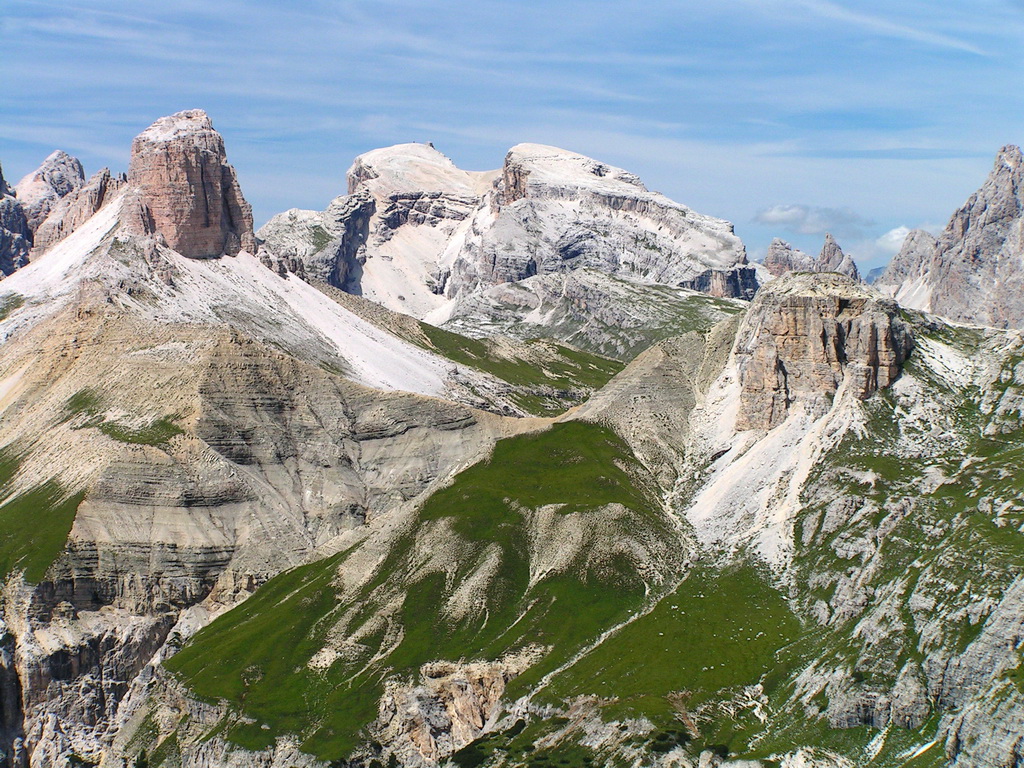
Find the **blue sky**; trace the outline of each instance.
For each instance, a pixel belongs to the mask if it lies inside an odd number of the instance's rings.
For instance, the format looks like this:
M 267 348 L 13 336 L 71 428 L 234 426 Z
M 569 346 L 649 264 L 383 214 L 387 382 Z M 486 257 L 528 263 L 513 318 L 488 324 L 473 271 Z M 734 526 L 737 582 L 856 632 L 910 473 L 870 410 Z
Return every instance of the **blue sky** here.
M 104 0 L 5 0 L 0 8 L 0 164 L 14 182 L 57 147 L 81 157 L 88 173 L 104 165 L 125 170 L 131 138 L 159 116 L 192 107 L 206 108 L 223 136 L 259 223 L 289 207 L 322 208 L 345 189 L 345 172 L 355 154 L 402 141 L 431 141 L 463 168 L 498 168 L 508 147 L 524 140 L 563 146 L 637 172 L 648 185 L 696 209 L 731 220 L 753 256 L 761 255 L 773 235 L 816 253 L 827 228 L 867 266 L 884 262 L 898 243 L 898 227 L 939 228 L 984 178 L 1003 143 L 1024 143 L 1024 0 L 921 1 L 831 0 L 646 0 L 555 0 L 496 3 L 479 0 L 309 0 L 300 4 L 250 0 Z

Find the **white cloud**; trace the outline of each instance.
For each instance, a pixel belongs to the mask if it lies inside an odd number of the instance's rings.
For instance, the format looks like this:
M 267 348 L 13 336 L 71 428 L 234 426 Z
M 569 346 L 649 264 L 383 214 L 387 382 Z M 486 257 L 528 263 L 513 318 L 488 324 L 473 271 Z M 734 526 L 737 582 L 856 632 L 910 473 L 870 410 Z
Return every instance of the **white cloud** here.
M 829 232 L 838 237 L 859 238 L 863 236 L 864 230 L 872 225 L 871 221 L 866 219 L 850 209 L 843 208 L 839 209 L 795 204 L 777 205 L 759 210 L 753 220 L 762 225 L 776 226 L 789 233 L 807 235 L 822 235 Z
M 906 237 L 911 230 L 905 226 L 897 226 L 875 239 L 875 244 L 879 252 L 890 257 L 899 251 Z
M 882 17 L 848 9 L 836 3 L 825 0 L 796 0 L 796 5 L 807 11 L 843 24 L 857 26 L 867 31 L 892 38 L 921 43 L 937 47 L 966 52 L 981 56 L 986 55 L 984 51 L 976 46 L 952 36 L 915 26 L 894 22 Z

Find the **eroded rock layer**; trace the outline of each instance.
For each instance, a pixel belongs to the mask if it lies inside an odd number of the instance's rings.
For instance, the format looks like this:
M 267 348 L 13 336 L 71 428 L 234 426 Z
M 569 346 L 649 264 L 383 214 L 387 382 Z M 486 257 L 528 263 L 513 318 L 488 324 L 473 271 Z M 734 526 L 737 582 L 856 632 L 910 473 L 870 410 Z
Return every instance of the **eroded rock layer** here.
M 735 347 L 740 373 L 741 398 L 737 424 L 738 429 L 771 429 L 783 421 L 794 403 L 799 402 L 819 416 L 844 382 L 862 400 L 894 382 L 912 346 L 911 336 L 898 314 L 897 305 L 847 277 L 831 274 L 793 274 L 767 285 L 756 298 L 739 333 Z

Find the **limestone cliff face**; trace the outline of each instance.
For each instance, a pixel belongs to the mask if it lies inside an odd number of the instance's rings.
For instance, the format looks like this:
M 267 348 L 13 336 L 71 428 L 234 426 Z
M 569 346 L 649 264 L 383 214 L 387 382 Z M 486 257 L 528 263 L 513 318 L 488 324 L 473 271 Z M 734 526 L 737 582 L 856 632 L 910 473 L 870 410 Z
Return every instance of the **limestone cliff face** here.
M 25 210 L 30 229 L 34 232 L 47 217 L 54 206 L 63 198 L 83 185 L 85 181 L 84 171 L 79 160 L 59 150 L 49 155 L 38 169 L 24 177 L 16 186 L 17 196 Z
M 4 179 L 0 168 L 0 273 L 5 276 L 10 274 L 28 262 L 32 241 L 32 233 L 23 207 L 16 197 L 14 191 Z
M 1002 328 L 1024 328 L 1024 174 L 1024 156 L 1018 146 L 1006 146 L 999 152 L 992 170 L 985 182 L 951 218 L 945 230 L 934 244 L 919 235 L 908 241 L 878 282 L 904 306 L 931 312 L 959 322 Z
M 920 284 L 930 259 L 936 248 L 938 241 L 935 236 L 924 230 L 917 229 L 909 232 L 902 243 L 900 250 L 893 258 L 874 284 L 877 289 L 887 295 L 893 296 L 905 286 L 912 284 Z M 911 296 L 909 292 L 904 292 L 902 300 L 908 307 L 917 307 L 920 299 Z
M 856 281 L 860 281 L 861 277 L 858 269 L 852 258 L 844 252 L 830 233 L 826 233 L 822 250 L 817 258 L 812 257 L 779 238 L 775 238 L 770 245 L 762 264 L 773 276 L 778 277 L 791 272 L 834 272 L 845 275 Z
M 365 190 L 334 199 L 324 212 L 295 209 L 276 215 L 260 229 L 258 234 L 261 244 L 260 259 L 270 268 L 281 274 L 293 273 L 305 279 L 317 280 L 350 293 L 361 294 L 360 279 L 362 265 L 366 260 L 366 246 L 371 219 L 376 210 L 376 201 Z
M 127 183 L 137 191 L 139 211 L 137 226 L 141 226 L 146 234 L 160 234 L 175 251 L 192 258 L 213 258 L 226 254 L 235 255 L 241 250 L 256 251 L 251 208 L 242 195 L 234 170 L 227 162 L 223 140 L 203 110 L 188 110 L 159 120 L 134 139 Z
M 822 414 L 841 385 L 846 384 L 857 398 L 864 399 L 894 382 L 912 346 L 911 334 L 899 317 L 897 305 L 846 277 L 833 274 L 792 274 L 769 284 L 757 295 L 738 334 L 735 349 L 740 376 L 741 398 L 737 429 L 770 429 L 784 421 L 793 403 L 802 402 L 812 414 Z
M 728 222 L 700 214 L 645 187 L 635 175 L 576 153 L 552 147 L 524 144 L 511 148 L 500 170 L 479 172 L 464 171 L 429 144 L 403 144 L 371 151 L 356 158 L 348 173 L 348 194 L 334 200 L 326 212 L 290 210 L 275 217 L 257 233 L 265 243 L 267 263 L 273 268 L 318 279 L 401 312 L 439 325 L 489 289 L 532 278 L 590 270 L 644 285 L 658 284 L 699 291 L 716 297 L 751 298 L 759 286 L 754 269 L 747 264 L 744 247 Z
M 114 198 L 126 183 L 124 175 L 112 175 L 109 169 L 103 168 L 91 177 L 88 181 L 59 200 L 52 208 L 46 218 L 36 229 L 33 244 L 37 250 L 43 250 L 64 239 L 83 224 L 107 202 Z
M 756 289 L 752 268 L 746 265 L 745 249 L 728 222 L 700 214 L 647 189 L 636 175 L 564 149 L 523 143 L 510 149 L 487 205 L 477 211 L 450 268 L 439 276 L 447 296 L 455 296 L 482 286 L 520 280 L 534 275 L 592 268 L 612 274 L 695 289 L 718 296 L 750 298 Z

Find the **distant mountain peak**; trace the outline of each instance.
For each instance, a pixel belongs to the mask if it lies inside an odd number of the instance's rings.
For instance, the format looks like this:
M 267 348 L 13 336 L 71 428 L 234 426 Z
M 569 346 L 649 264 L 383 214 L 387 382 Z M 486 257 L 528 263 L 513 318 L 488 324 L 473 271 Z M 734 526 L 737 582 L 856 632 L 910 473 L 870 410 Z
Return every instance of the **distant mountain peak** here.
M 1017 145 L 1006 145 L 998 152 L 991 171 L 982 185 L 951 218 L 938 240 L 922 232 L 912 232 L 877 283 L 906 307 L 932 312 L 959 322 L 1004 328 L 1024 328 L 1024 155 Z
M 143 234 L 160 234 L 170 247 L 188 257 L 205 258 L 256 250 L 251 208 L 242 194 L 234 169 L 227 162 L 224 142 L 205 111 L 197 109 L 179 112 L 159 119 L 135 138 L 132 145 L 127 183 L 135 190 L 137 211 L 136 221 Z

